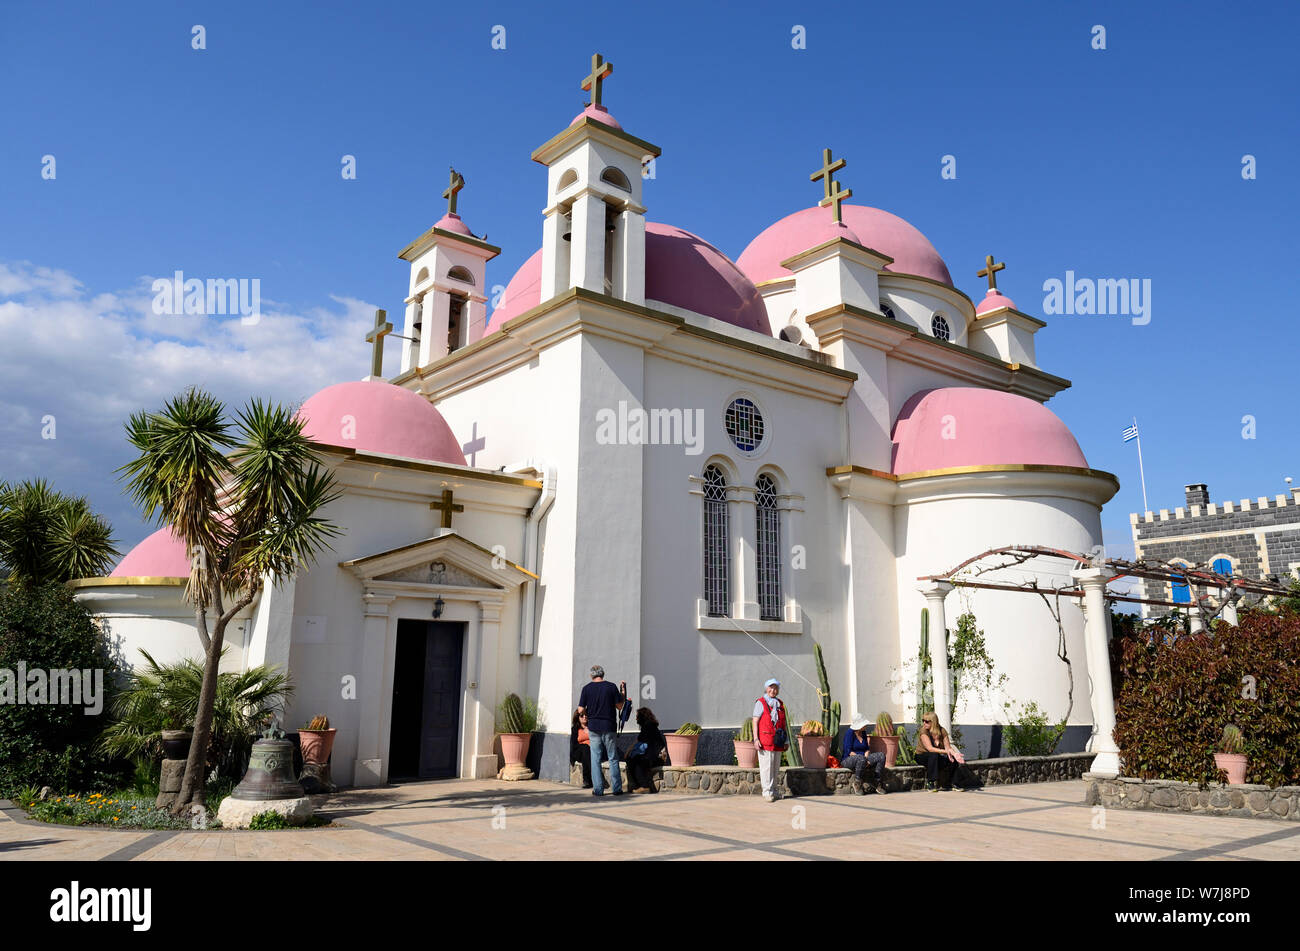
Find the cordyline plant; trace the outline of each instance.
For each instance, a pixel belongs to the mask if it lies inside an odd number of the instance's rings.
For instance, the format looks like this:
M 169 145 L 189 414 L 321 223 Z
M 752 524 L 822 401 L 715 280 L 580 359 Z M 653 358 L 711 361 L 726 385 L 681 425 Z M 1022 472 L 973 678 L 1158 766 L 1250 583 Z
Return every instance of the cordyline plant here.
M 252 400 L 230 425 L 223 403 L 202 390 L 191 389 L 167 402 L 161 412 L 133 414 L 126 426 L 128 440 L 141 454 L 121 469 L 129 478 L 128 488 L 146 517 L 170 526 L 189 552 L 191 569 L 185 596 L 194 605 L 196 626 L 205 655 L 202 685 L 182 788 L 172 809 L 178 816 L 204 804 L 204 766 L 209 741 L 220 660 L 226 627 L 269 584 L 279 584 L 310 564 L 340 529 L 316 514 L 340 495 L 290 408 Z
M 16 587 L 25 586 L 35 587 L 47 583 L 101 575 L 110 568 L 116 555 L 109 523 L 91 511 L 85 498 L 63 495 L 45 481 L 38 479 L 12 485 L 0 481 L 0 580 Z

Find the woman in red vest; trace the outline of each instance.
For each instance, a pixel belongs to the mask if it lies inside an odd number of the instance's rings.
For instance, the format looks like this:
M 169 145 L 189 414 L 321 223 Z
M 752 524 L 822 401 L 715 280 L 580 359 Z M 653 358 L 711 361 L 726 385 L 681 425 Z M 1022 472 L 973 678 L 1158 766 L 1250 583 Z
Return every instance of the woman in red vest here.
M 778 797 L 777 785 L 782 754 L 788 748 L 788 735 L 785 706 L 778 698 L 780 682 L 774 678 L 766 680 L 764 694 L 756 701 L 753 712 L 755 742 L 758 754 L 764 801 L 775 802 Z

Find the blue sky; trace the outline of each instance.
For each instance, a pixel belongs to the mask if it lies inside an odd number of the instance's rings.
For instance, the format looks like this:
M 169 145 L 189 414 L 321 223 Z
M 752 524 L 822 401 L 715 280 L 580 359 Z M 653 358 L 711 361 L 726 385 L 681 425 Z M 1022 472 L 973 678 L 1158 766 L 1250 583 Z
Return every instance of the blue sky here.
M 545 171 L 527 157 L 583 107 L 579 83 L 595 50 L 616 64 L 604 100 L 626 129 L 664 149 L 646 193 L 649 216 L 699 233 L 734 258 L 766 225 L 820 197 L 808 178 L 826 145 L 850 162 L 839 177 L 859 202 L 901 214 L 930 237 L 965 293 L 979 299 L 986 252 L 1009 264 L 998 282 L 1023 311 L 1042 316 L 1044 280 L 1065 276 L 1150 279 L 1152 319 L 1051 316 L 1038 337 L 1038 364 L 1075 384 L 1048 405 L 1072 427 L 1092 466 L 1117 473 L 1124 486 L 1103 515 L 1108 546 L 1132 551 L 1127 514 L 1142 507 L 1134 447 L 1119 438 L 1134 415 L 1141 423 L 1150 506 L 1174 508 L 1186 482 L 1207 482 L 1215 501 L 1282 492 L 1296 466 L 1295 351 L 1297 8 L 1196 3 L 1142 10 L 1125 3 L 854 5 L 752 4 L 742 15 L 699 3 L 642 5 L 218 4 L 8 4 L 0 37 L 0 332 L 1 480 L 46 475 L 112 518 L 124 549 L 147 532 L 110 471 L 127 460 L 121 421 L 191 382 L 239 403 L 252 394 L 300 400 L 323 385 L 367 373 L 366 326 L 373 306 L 399 315 L 408 275 L 396 252 L 441 216 L 448 164 L 466 175 L 460 209 L 469 225 L 503 248 L 487 279 L 501 285 L 540 244 Z M 265 325 L 197 318 L 165 325 L 146 316 L 149 280 L 181 269 L 188 275 L 260 278 Z M 340 177 L 342 155 L 356 155 L 357 180 Z M 940 178 L 941 156 L 956 156 L 956 180 Z M 1256 156 L 1258 178 L 1242 180 L 1242 155 Z M 39 438 L 45 414 L 57 418 L 57 439 Z M 206 27 L 206 50 L 191 49 L 192 25 Z M 807 49 L 791 49 L 793 26 L 806 28 Z M 1106 27 L 1106 50 L 1092 49 L 1093 25 Z M 41 178 L 44 155 L 56 156 L 56 179 Z M 491 48 L 495 25 L 505 26 L 506 50 Z M 1242 439 L 1243 416 L 1253 416 L 1255 439 Z

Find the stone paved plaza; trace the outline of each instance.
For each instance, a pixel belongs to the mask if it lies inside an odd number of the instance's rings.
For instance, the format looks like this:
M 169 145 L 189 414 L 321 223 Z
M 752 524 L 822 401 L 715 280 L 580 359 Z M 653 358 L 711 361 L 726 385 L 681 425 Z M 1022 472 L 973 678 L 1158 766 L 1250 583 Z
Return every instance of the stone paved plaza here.
M 495 859 L 580 859 L 611 845 L 626 859 L 828 859 L 1273 860 L 1300 860 L 1300 825 L 1287 822 L 1117 810 L 1099 812 L 1083 804 L 1085 784 L 1081 781 L 989 787 L 981 792 L 802 797 L 768 804 L 758 797 L 640 795 L 594 799 L 587 791 L 555 783 L 451 780 L 345 792 L 323 800 L 318 811 L 334 820 L 331 827 L 307 830 L 261 831 L 151 832 L 84 829 L 15 820 L 16 807 L 0 812 L 0 860 L 22 860 Z

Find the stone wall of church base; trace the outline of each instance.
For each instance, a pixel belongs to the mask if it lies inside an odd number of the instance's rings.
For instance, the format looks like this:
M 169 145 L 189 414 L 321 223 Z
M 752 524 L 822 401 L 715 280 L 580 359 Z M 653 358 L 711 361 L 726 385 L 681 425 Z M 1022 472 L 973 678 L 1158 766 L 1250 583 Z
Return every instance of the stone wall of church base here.
M 1073 753 L 1046 757 L 1000 758 L 967 762 L 973 771 L 988 785 L 1067 781 L 1082 777 L 1092 765 L 1093 753 Z M 698 766 L 687 768 L 667 766 L 656 772 L 654 783 L 657 792 L 681 794 L 758 795 L 762 792 L 759 771 L 732 766 Z M 852 794 L 849 771 L 845 769 L 782 768 L 779 787 L 783 794 L 798 796 Z M 917 765 L 886 770 L 886 788 L 891 792 L 924 790 L 925 782 L 924 770 Z M 582 786 L 581 768 L 574 764 L 568 777 L 571 785 Z M 607 780 L 609 775 L 607 764 L 603 769 Z
M 1089 782 L 1086 804 L 1108 808 L 1141 809 L 1162 812 L 1185 812 L 1224 816 L 1300 821 L 1300 786 L 1270 787 L 1250 784 L 1236 785 L 1212 785 L 1203 789 L 1194 784 L 1163 780 L 1146 780 L 1130 777 L 1103 778 L 1088 775 L 1083 778 Z

